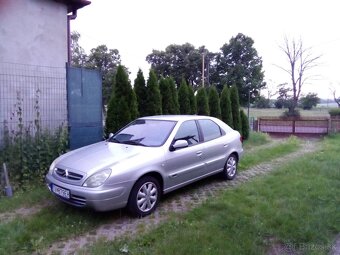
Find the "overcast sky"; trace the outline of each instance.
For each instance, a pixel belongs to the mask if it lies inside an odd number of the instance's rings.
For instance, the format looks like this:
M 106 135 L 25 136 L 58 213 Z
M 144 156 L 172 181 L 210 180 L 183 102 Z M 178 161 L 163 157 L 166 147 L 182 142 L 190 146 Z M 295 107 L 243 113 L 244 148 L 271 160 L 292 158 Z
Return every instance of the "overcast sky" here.
M 103 43 L 110 48 L 119 50 L 122 62 L 131 72 L 130 78 L 132 84 L 140 67 L 147 78 L 150 67 L 144 58 L 154 50 L 164 50 L 168 45 L 189 43 L 197 47 L 204 45 L 210 52 L 218 52 L 222 46 L 239 33 L 243 33 L 254 40 L 254 46 L 263 61 L 263 69 L 265 73 L 265 81 L 272 87 L 284 82 L 289 82 L 289 77 L 276 66 L 288 67 L 288 63 L 279 47 L 283 42 L 284 37 L 302 39 L 305 48 L 312 47 L 313 56 L 322 55 L 319 66 L 313 70 L 313 74 L 318 75 L 317 79 L 310 80 L 310 84 L 306 84 L 303 89 L 303 93 L 313 92 L 318 93 L 320 98 L 331 98 L 330 87 L 336 88 L 340 97 L 340 19 L 339 8 L 340 4 L 338 0 L 273 0 L 211 0 L 207 1 L 199 0 L 126 0 L 122 1 L 114 0 L 92 0 L 90 5 L 79 10 L 77 19 L 71 22 L 71 30 L 78 31 L 81 35 L 80 43 L 87 53 L 93 48 Z

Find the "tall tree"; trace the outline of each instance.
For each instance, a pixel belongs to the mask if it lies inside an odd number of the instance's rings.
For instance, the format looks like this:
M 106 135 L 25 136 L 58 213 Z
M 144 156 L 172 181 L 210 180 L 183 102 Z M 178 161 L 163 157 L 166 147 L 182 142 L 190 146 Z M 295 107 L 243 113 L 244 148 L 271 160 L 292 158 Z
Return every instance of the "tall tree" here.
M 305 48 L 301 39 L 298 41 L 294 39 L 290 40 L 286 36 L 284 39 L 284 44 L 280 48 L 286 57 L 288 61 L 288 68 L 277 66 L 284 71 L 290 76 L 291 82 L 292 99 L 292 103 L 288 111 L 292 114 L 294 113 L 298 103 L 302 89 L 305 83 L 312 77 L 309 73 L 310 70 L 314 68 L 318 65 L 317 61 L 322 56 L 314 56 L 311 51 L 311 48 Z
M 197 104 L 197 114 L 200 115 L 209 115 L 210 111 L 209 110 L 208 95 L 207 97 L 206 89 L 204 88 L 200 88 L 197 92 L 196 98 Z
M 146 57 L 147 62 L 151 64 L 151 68 L 153 68 L 158 75 L 168 76 L 172 76 L 175 80 L 177 84 L 181 83 L 183 77 L 187 81 L 188 85 L 195 87 L 201 84 L 202 76 L 202 57 L 205 53 L 206 59 L 204 68 L 206 73 L 208 73 L 208 67 L 209 59 L 213 59 L 214 54 L 205 49 L 204 45 L 197 49 L 192 45 L 188 43 L 185 44 L 181 45 L 172 44 L 166 47 L 165 51 L 153 50 L 153 52 Z
M 171 94 L 170 84 L 169 84 L 167 79 L 163 78 L 161 78 L 159 84 L 162 101 L 162 114 L 166 115 L 171 114 L 172 103 Z
M 77 31 L 72 31 L 71 34 L 71 65 L 77 67 L 81 67 L 86 66 L 87 59 L 88 57 L 86 54 L 84 49 L 80 46 L 79 41 L 79 40 L 81 36 Z
M 209 95 L 208 99 L 210 112 L 210 116 L 215 117 L 221 119 L 221 112 L 220 101 L 218 93 L 215 86 L 213 86 L 209 88 Z
M 197 104 L 196 100 L 192 86 L 189 85 L 188 88 L 188 94 L 190 106 L 190 114 L 194 115 L 195 114 L 197 113 Z
M 137 99 L 137 100 L 139 115 L 142 117 L 147 115 L 147 99 L 148 101 L 147 95 L 147 91 L 145 79 L 143 73 L 141 69 L 139 69 L 137 73 L 137 76 L 134 82 L 134 89 Z
M 334 101 L 338 106 L 339 109 L 340 107 L 340 97 L 337 97 L 336 95 L 336 91 L 335 88 L 332 92 L 334 100 Z
M 121 61 L 119 51 L 116 49 L 108 49 L 106 45 L 100 45 L 95 48 L 91 49 L 91 51 L 89 55 L 86 63 L 86 67 L 90 68 L 97 69 L 101 72 L 103 81 L 102 80 L 103 100 L 103 104 L 106 105 L 108 101 L 111 94 L 112 89 L 112 85 L 114 82 L 114 78 L 117 68 Z
M 138 115 L 137 107 L 136 98 L 133 91 L 126 72 L 123 66 L 118 66 L 117 72 L 115 78 L 114 90 L 113 91 L 109 102 L 107 115 L 106 122 L 106 134 L 112 132 L 114 133 L 134 119 Z
M 223 121 L 231 127 L 233 127 L 233 122 L 231 106 L 230 93 L 230 89 L 225 85 L 223 88 L 221 95 L 220 103 L 221 107 L 221 117 L 222 121 Z
M 191 114 L 191 110 L 190 103 L 188 86 L 184 78 L 183 78 L 178 91 L 178 97 L 180 114 Z
M 217 57 L 217 72 L 219 76 L 219 87 L 221 88 L 225 83 L 229 86 L 236 85 L 239 91 L 240 99 L 240 103 L 245 106 L 248 102 L 248 92 L 252 103 L 259 94 L 260 89 L 266 86 L 266 83 L 263 81 L 264 77 L 264 73 L 262 70 L 262 60 L 253 46 L 254 42 L 251 38 L 239 33 L 237 36 L 230 39 L 229 43 L 224 44 L 221 49 L 221 53 Z
M 149 77 L 147 83 L 147 97 L 148 99 L 146 108 L 147 110 L 147 115 L 157 115 L 162 114 L 162 107 L 161 96 L 157 77 L 154 71 L 151 69 L 149 73 Z
M 239 99 L 238 90 L 236 86 L 235 85 L 231 87 L 230 92 L 231 106 L 232 110 L 233 124 L 233 128 L 241 133 L 242 132 L 241 127 L 242 129 L 240 115 L 240 110 Z
M 171 104 L 170 113 L 173 114 L 178 114 L 180 113 L 179 108 L 179 104 L 178 93 L 177 91 L 175 82 L 173 78 L 171 77 L 169 77 L 165 78 L 167 79 L 170 89 L 171 95 Z

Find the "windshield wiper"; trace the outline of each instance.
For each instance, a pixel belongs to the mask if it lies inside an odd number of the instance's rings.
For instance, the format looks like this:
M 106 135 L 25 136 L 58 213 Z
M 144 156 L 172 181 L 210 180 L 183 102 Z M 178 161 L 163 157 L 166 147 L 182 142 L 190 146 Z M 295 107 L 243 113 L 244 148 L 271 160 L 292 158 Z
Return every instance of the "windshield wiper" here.
M 137 140 L 126 140 L 128 141 L 124 141 L 120 143 L 134 145 L 143 146 L 147 146 L 145 144 L 141 143 Z
M 120 143 L 122 142 L 118 140 L 117 139 L 112 137 L 112 138 L 109 139 L 109 142 Z

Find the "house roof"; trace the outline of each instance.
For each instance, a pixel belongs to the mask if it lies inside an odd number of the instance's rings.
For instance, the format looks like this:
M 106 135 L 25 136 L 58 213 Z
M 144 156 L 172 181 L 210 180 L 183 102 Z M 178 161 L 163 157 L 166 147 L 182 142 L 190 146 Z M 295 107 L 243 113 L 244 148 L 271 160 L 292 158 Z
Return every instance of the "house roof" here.
M 68 13 L 75 11 L 88 5 L 91 4 L 91 1 L 85 0 L 55 0 L 53 1 L 58 2 L 66 5 Z

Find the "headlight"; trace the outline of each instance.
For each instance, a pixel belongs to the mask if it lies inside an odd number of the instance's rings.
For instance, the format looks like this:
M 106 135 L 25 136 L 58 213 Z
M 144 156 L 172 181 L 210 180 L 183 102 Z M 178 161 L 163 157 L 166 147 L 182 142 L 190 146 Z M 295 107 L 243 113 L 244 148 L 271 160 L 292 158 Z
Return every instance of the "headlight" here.
M 51 175 L 52 175 L 55 168 L 56 162 L 55 164 L 56 160 L 54 160 L 51 164 L 49 168 L 49 170 L 48 174 Z
M 111 169 L 106 169 L 104 170 L 94 174 L 87 179 L 83 185 L 84 187 L 88 187 L 92 188 L 97 187 L 103 184 L 107 179 L 110 175 L 111 173 Z

